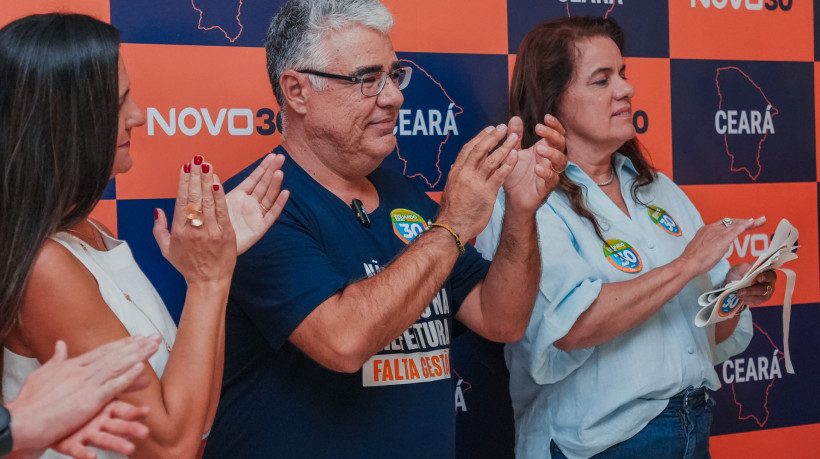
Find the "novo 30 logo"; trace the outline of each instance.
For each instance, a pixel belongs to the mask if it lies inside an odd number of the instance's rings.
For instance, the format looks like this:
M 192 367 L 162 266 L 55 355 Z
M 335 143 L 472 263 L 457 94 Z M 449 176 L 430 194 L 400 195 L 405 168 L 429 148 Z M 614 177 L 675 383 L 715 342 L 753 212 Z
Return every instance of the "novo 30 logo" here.
M 730 256 L 736 253 L 738 257 L 746 257 L 747 253 L 754 257 L 758 257 L 767 251 L 769 247 L 769 236 L 763 233 L 748 233 L 743 236 L 742 241 L 740 237 L 736 238 L 731 245 L 727 256 Z
M 204 131 L 214 136 L 226 133 L 233 136 L 250 136 L 255 132 L 260 135 L 268 136 L 276 132 L 276 114 L 271 108 L 260 108 L 254 113 L 250 108 L 221 108 L 214 114 L 206 108 L 185 107 L 177 112 L 177 108 L 170 108 L 166 115 L 153 107 L 147 107 L 146 112 L 148 132 L 148 136 L 155 136 L 157 126 L 168 136 L 176 135 L 177 131 L 188 136 L 195 136 Z M 260 125 L 256 125 L 257 119 Z
M 641 110 L 636 110 L 633 114 L 633 125 L 636 131 L 636 133 L 641 134 L 645 133 L 649 127 L 649 119 L 648 115 L 645 111 Z
M 695 8 L 699 5 L 705 8 L 713 7 L 717 9 L 723 9 L 728 6 L 735 10 L 743 9 L 753 11 L 767 10 L 772 11 L 778 10 L 789 11 L 792 7 L 792 0 L 704 0 L 691 0 L 691 8 Z

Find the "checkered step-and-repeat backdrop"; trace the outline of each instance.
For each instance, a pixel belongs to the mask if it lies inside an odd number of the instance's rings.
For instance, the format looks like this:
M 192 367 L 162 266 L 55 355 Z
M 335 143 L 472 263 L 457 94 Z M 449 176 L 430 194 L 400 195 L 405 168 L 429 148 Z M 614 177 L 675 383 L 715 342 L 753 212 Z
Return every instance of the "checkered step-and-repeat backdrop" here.
M 791 351 L 796 374 L 786 374 L 782 359 L 781 294 L 753 310 L 755 335 L 747 351 L 716 367 L 723 386 L 716 394 L 713 457 L 819 457 L 820 449 L 820 289 L 818 285 L 818 131 L 820 127 L 819 0 L 385 0 L 397 23 L 391 35 L 400 59 L 415 68 L 396 129 L 398 148 L 383 163 L 409 176 L 435 197 L 443 188 L 449 167 L 463 143 L 485 126 L 506 121 L 509 79 L 519 41 L 536 23 L 557 16 L 595 15 L 615 17 L 627 32 L 627 74 L 637 90 L 633 102 L 635 126 L 654 163 L 684 189 L 708 222 L 725 217 L 768 216 L 768 224 L 734 241 L 731 262 L 751 261 L 764 251 L 779 219 L 786 218 L 800 230 L 799 259 L 791 264 L 798 274 L 791 325 Z M 122 50 L 131 79 L 133 99 L 146 111 L 147 125 L 134 131 L 132 141 L 133 170 L 112 182 L 94 215 L 130 242 L 141 266 L 156 286 L 177 318 L 185 290 L 181 277 L 163 260 L 150 233 L 155 206 L 171 211 L 179 166 L 196 154 L 203 154 L 225 179 L 279 144 L 278 107 L 269 87 L 262 44 L 267 25 L 284 0 L 0 0 L 0 24 L 29 13 L 59 10 L 86 13 L 110 22 L 122 30 Z M 455 340 L 452 354 L 460 457 L 511 457 L 513 428 L 501 348 L 467 333 Z M 776 290 L 786 290 L 782 278 Z

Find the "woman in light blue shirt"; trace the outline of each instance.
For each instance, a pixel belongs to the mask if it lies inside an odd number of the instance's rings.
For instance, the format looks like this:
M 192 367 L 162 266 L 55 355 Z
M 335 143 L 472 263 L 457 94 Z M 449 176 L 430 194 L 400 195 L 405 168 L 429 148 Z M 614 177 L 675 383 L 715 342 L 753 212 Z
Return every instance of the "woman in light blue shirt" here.
M 690 200 L 670 179 L 652 169 L 635 138 L 631 102 L 635 89 L 627 82 L 622 54 L 623 32 L 613 20 L 600 18 L 560 18 L 543 23 L 528 33 L 519 47 L 511 90 L 511 111 L 525 120 L 523 148 L 536 143 L 536 126 L 544 113 L 554 113 L 566 129 L 568 163 L 557 188 L 537 214 L 542 261 L 540 290 L 525 338 L 505 348 L 516 422 L 516 456 L 529 458 L 560 457 L 707 457 L 711 415 L 707 391 L 720 387 L 713 365 L 745 349 L 752 336 L 751 314 L 748 310 L 716 325 L 700 328 L 694 325 L 699 295 L 728 280 L 739 279 L 749 265 L 730 267 L 723 257 L 732 241 L 744 231 L 763 225 L 764 219 L 726 219 L 706 226 Z M 477 248 L 489 257 L 497 244 L 504 207 L 503 192 L 498 199 L 491 223 L 478 238 Z M 758 304 L 771 297 L 776 274 L 767 271 L 756 279 L 756 284 L 738 292 L 745 304 Z

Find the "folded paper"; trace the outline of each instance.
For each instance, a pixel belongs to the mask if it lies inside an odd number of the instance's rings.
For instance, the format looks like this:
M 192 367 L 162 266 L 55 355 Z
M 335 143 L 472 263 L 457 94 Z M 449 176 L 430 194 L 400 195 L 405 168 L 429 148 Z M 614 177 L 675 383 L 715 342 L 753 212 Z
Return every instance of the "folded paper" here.
M 796 273 L 792 270 L 780 267 L 784 264 L 799 257 L 794 252 L 799 233 L 797 229 L 786 219 L 782 219 L 779 223 L 767 250 L 762 254 L 758 258 L 741 279 L 730 282 L 718 289 L 703 293 L 698 299 L 701 309 L 695 318 L 695 324 L 700 327 L 716 323 L 731 318 L 741 310 L 743 303 L 735 294 L 738 290 L 753 285 L 757 276 L 764 271 L 777 269 L 786 276 L 786 290 L 784 294 L 783 313 L 783 334 L 784 340 L 783 349 L 786 371 L 793 374 L 794 372 L 790 358 L 789 347 L 789 329 L 791 309 L 791 301 L 796 279 Z

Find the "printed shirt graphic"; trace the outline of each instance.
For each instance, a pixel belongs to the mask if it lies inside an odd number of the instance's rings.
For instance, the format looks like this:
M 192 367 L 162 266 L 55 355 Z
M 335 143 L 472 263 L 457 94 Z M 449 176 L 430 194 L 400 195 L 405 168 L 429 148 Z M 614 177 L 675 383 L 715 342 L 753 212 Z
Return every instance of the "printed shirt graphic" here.
M 451 313 L 446 289 L 442 288 L 415 324 L 406 330 L 380 353 L 370 358 L 362 367 L 363 386 L 379 386 L 418 383 L 450 378 L 451 373 L 449 355 Z M 404 244 L 409 244 L 429 227 L 421 215 L 409 209 L 399 208 L 389 212 L 390 220 L 395 234 Z M 369 266 L 366 269 L 369 276 L 374 275 L 377 271 Z
M 348 205 L 320 186 L 288 157 L 283 168 L 285 177 L 283 187 L 294 191 L 280 219 L 260 241 L 238 259 L 228 307 L 226 330 L 226 357 L 222 396 L 205 457 L 259 457 L 274 451 L 283 457 L 384 457 L 386 452 L 401 449 L 401 454 L 429 458 L 429 450 L 450 458 L 455 454 L 455 414 L 453 408 L 453 384 L 449 362 L 454 316 L 464 298 L 485 274 L 489 265 L 472 247 L 458 260 L 452 274 L 417 321 L 352 375 L 325 369 L 287 341 L 292 332 L 316 306 L 352 283 L 379 273 L 407 244 L 397 235 L 390 212 L 402 208 L 403 223 L 425 223 L 435 218 L 438 206 L 407 178 L 380 168 L 368 176 L 379 193 L 379 208 L 367 209 L 371 227 L 362 226 Z M 253 165 L 227 183 L 235 184 L 252 170 Z

